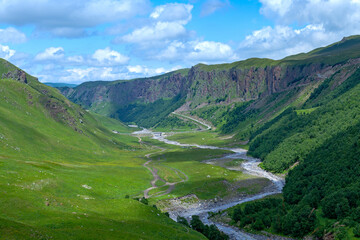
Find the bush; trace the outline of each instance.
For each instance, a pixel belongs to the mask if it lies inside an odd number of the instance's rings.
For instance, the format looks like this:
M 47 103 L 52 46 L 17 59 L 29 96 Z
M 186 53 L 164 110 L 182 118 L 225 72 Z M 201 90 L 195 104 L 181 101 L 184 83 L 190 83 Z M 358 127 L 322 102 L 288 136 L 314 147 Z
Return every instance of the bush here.
M 354 227 L 353 232 L 355 237 L 360 237 L 360 224 L 358 224 Z

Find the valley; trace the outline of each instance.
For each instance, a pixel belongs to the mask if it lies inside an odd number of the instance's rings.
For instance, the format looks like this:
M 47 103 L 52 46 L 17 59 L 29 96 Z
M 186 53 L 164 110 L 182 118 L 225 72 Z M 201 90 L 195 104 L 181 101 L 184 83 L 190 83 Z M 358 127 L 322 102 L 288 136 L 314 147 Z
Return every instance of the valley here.
M 166 139 L 164 136 L 157 133 L 152 133 L 152 138 L 168 144 L 184 147 L 196 147 L 202 149 L 213 149 L 227 150 L 234 153 L 226 155 L 224 157 L 207 160 L 205 163 L 212 165 L 214 161 L 222 162 L 229 159 L 234 160 L 240 159 L 246 162 L 240 164 L 241 168 L 237 170 L 249 175 L 247 181 L 242 181 L 242 185 L 254 192 L 247 192 L 241 196 L 238 194 L 221 199 L 217 202 L 217 197 L 222 198 L 221 196 L 215 197 L 215 201 L 210 200 L 210 202 L 199 201 L 197 202 L 199 194 L 187 195 L 179 198 L 180 204 L 177 204 L 173 205 L 174 200 L 166 201 L 171 205 L 162 210 L 169 212 L 171 219 L 176 220 L 179 216 L 189 219 L 194 215 L 200 215 L 200 219 L 205 223 L 209 225 L 214 224 L 222 231 L 233 239 L 255 239 L 252 237 L 237 229 L 226 226 L 220 223 L 208 220 L 208 212 L 218 212 L 239 204 L 260 199 L 273 194 L 281 193 L 284 184 L 284 180 L 276 176 L 266 172 L 258 167 L 260 160 L 246 156 L 246 150 L 240 149 L 223 148 L 193 144 L 184 144 Z M 170 183 L 166 182 L 164 186 L 169 186 L 168 189 L 159 195 L 157 194 L 150 197 L 158 197 L 169 194 L 173 191 L 176 184 L 188 181 L 189 177 L 184 173 L 176 169 L 171 169 L 176 173 L 180 172 L 185 177 L 179 182 Z M 158 169 L 151 170 L 151 169 L 144 165 L 147 168 L 152 172 L 154 179 L 152 182 L 153 188 L 156 187 L 155 182 L 161 179 L 158 174 Z M 266 183 L 267 187 L 261 187 L 260 191 L 258 189 L 253 183 L 265 182 L 266 178 L 272 182 L 272 184 Z M 148 191 L 150 188 L 144 191 L 144 197 L 148 199 Z M 185 203 L 188 199 L 193 198 L 193 202 L 189 204 Z M 259 177 L 254 181 L 250 181 L 252 180 L 250 176 Z M 223 167 L 226 169 L 233 171 L 234 169 L 230 167 Z M 241 190 L 232 187 L 230 191 Z M 218 189 L 216 193 L 220 193 Z M 185 204 L 181 204 L 183 200 Z M 146 163 L 147 165 L 151 160 Z M 134 134 L 140 134 L 135 132 Z M 207 177 L 211 177 L 209 174 Z
M 104 239 L 229 239 L 223 233 L 228 234 L 231 239 L 262 239 L 267 236 L 277 240 L 286 237 L 297 239 L 358 239 L 360 235 L 360 158 L 360 36 L 351 36 L 331 45 L 305 53 L 276 60 L 255 58 L 227 64 L 209 65 L 202 64 L 153 77 L 129 80 L 86 82 L 77 86 L 59 84 L 55 88 L 42 84 L 35 78 L 5 60 L 0 62 L 0 239 L 97 239 L 99 235 Z

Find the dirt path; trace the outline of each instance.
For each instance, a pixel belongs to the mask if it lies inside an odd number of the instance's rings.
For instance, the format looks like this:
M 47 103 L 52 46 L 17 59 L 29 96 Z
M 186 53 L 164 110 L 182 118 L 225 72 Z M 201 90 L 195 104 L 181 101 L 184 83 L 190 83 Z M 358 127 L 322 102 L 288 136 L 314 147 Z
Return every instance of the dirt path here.
M 189 119 L 206 127 L 208 131 L 209 130 L 213 127 L 203 121 L 201 121 L 192 117 L 181 114 L 176 112 L 172 112 L 172 114 L 177 115 L 181 117 Z
M 171 168 L 180 179 L 183 179 L 180 181 L 172 183 L 168 182 L 160 177 L 158 174 L 158 169 L 154 168 L 153 169 L 149 166 L 148 165 L 153 161 L 150 156 L 154 154 L 160 153 L 166 150 L 167 149 L 161 148 L 161 151 L 153 153 L 147 154 L 144 156 L 149 159 L 148 161 L 143 164 L 143 166 L 149 170 L 152 174 L 153 178 L 150 183 L 151 183 L 151 187 L 148 188 L 144 190 L 144 198 L 147 198 L 157 196 L 162 196 L 171 193 L 175 187 L 176 184 L 188 181 L 188 176 L 183 172 L 177 169 Z M 149 195 L 149 192 L 154 189 L 159 188 L 156 184 L 157 181 L 161 181 L 165 183 L 165 184 L 160 187 L 167 186 L 169 186 L 167 190 L 161 191 L 152 195 Z M 181 173 L 184 177 L 185 178 L 181 177 L 179 173 Z

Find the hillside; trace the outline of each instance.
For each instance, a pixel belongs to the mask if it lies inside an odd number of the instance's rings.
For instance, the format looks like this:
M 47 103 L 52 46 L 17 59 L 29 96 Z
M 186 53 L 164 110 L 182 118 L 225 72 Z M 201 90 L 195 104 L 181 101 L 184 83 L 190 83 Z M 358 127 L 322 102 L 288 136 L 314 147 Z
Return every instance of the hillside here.
M 202 235 L 174 222 L 154 207 L 145 205 L 131 198 L 143 195 L 143 190 L 148 187 L 152 176 L 143 166 L 145 160 L 140 157 L 154 150 L 149 147 L 139 144 L 138 139 L 127 135 L 114 134 L 111 130 L 130 132 L 128 128 L 118 121 L 101 116 L 95 116 L 63 97 L 57 90 L 39 83 L 36 79 L 3 59 L 0 59 L 0 191 L 0 238 L 11 239 L 100 239 L 120 238 L 125 239 L 205 239 Z
M 66 96 L 88 108 L 97 110 L 96 106 L 113 104 L 111 111 L 101 113 L 131 122 L 140 122 L 146 126 L 153 126 L 174 109 L 183 113 L 204 119 L 214 125 L 220 134 L 231 134 L 233 142 L 239 144 L 249 143 L 249 154 L 262 160 L 261 166 L 267 170 L 286 175 L 286 182 L 283 193 L 283 200 L 265 200 L 259 203 L 249 204 L 248 210 L 242 206 L 231 217 L 240 226 L 258 231 L 263 230 L 288 235 L 299 238 L 309 234 L 319 238 L 336 239 L 355 239 L 355 235 L 360 235 L 359 208 L 359 159 L 360 144 L 359 140 L 360 112 L 360 36 L 352 36 L 334 44 L 305 53 L 287 57 L 277 61 L 269 59 L 250 59 L 229 64 L 213 65 L 199 64 L 182 73 L 171 73 L 150 79 L 140 79 L 127 82 L 85 83 L 76 88 L 62 91 Z M 124 106 L 123 94 L 118 94 L 116 99 L 97 91 L 91 84 L 101 84 L 104 92 L 121 86 L 123 92 L 136 92 Z M 164 97 L 166 83 L 178 75 L 179 91 L 169 92 Z M 99 95 L 91 100 L 87 96 L 88 91 L 93 91 Z M 147 88 L 137 92 L 139 83 L 146 82 Z M 162 116 L 152 109 L 167 109 Z M 157 99 L 151 94 L 156 92 L 161 93 Z M 185 133 L 176 139 L 187 139 Z
M 73 88 L 77 86 L 77 84 L 63 83 L 58 83 L 44 82 L 43 84 L 47 85 L 48 86 L 55 87 L 53 88 L 68 87 Z
M 301 94 L 304 98 L 326 78 L 330 76 L 340 69 L 356 64 L 356 60 L 360 55 L 360 36 L 353 36 L 326 47 L 317 49 L 305 54 L 301 54 L 287 57 L 281 60 L 261 59 L 254 58 L 229 64 L 211 65 L 198 64 L 189 69 L 185 69 L 150 78 L 138 79 L 127 81 L 101 82 L 86 82 L 74 88 L 60 88 L 61 92 L 70 100 L 98 113 L 128 122 L 137 122 L 146 127 L 152 127 L 172 111 L 183 105 L 182 110 L 192 111 L 200 109 L 217 108 L 233 104 L 255 101 L 250 108 L 256 111 L 261 108 L 274 108 L 268 112 L 263 111 L 264 118 L 268 119 L 283 106 L 293 102 L 295 95 L 298 100 Z M 160 112 L 143 113 L 144 109 L 157 108 L 167 109 Z

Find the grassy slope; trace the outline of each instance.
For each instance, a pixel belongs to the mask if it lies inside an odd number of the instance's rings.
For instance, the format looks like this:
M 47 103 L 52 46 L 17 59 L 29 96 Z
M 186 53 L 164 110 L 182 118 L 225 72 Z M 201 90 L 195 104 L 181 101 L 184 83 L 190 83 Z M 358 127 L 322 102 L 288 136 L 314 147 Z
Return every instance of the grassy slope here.
M 214 146 L 219 146 L 219 147 L 223 146 L 227 146 L 231 145 L 235 143 L 235 140 L 230 138 L 229 139 L 225 139 L 221 137 L 218 133 L 211 131 L 206 131 L 202 132 L 184 133 L 179 133 L 172 136 L 168 137 L 169 140 L 174 140 L 182 143 L 191 144 L 207 145 Z
M 162 120 L 152 128 L 154 131 L 158 131 L 167 132 L 174 131 L 178 132 L 195 130 L 200 128 L 200 126 L 189 119 L 177 116 L 178 115 L 171 114 Z
M 284 190 L 284 197 L 290 208 L 287 212 L 282 224 L 283 229 L 279 231 L 294 234 L 295 228 L 287 228 L 286 222 L 294 216 L 301 209 L 315 209 L 316 218 L 315 225 L 308 230 L 301 233 L 302 235 L 312 231 L 320 237 L 325 232 L 333 236 L 337 239 L 355 239 L 352 228 L 359 225 L 358 182 L 355 178 L 359 175 L 358 163 L 359 141 L 359 122 L 360 71 L 357 65 L 353 65 L 336 72 L 320 84 L 303 99 L 295 104 L 290 104 L 287 110 L 276 116 L 266 123 L 260 125 L 251 132 L 250 143 L 250 153 L 255 156 L 264 159 L 263 167 L 274 172 L 282 172 L 290 167 L 294 168 L 289 172 Z M 325 60 L 331 62 L 345 61 L 359 53 L 352 48 L 359 46 L 359 38 L 355 37 L 328 47 L 316 50 L 308 54 L 296 57 L 300 59 L 306 59 L 311 56 L 319 60 Z M 329 210 L 326 214 L 323 208 L 330 205 Z M 341 208 L 342 200 L 348 208 Z M 305 227 L 305 221 L 297 227 Z M 331 199 L 336 199 L 335 203 L 331 203 Z
M 175 223 L 157 210 L 130 199 L 124 199 L 125 195 L 141 195 L 143 190 L 149 186 L 152 175 L 141 165 L 146 161 L 139 157 L 150 151 L 140 146 L 136 138 L 114 134 L 87 112 L 63 98 L 56 90 L 38 83 L 35 79 L 28 77 L 29 85 L 12 80 L 0 79 L 0 187 L 1 191 L 0 206 L 0 235 L 10 239 L 98 239 L 99 235 L 104 239 L 116 238 L 127 239 L 141 238 L 146 239 L 167 239 L 204 238 L 199 234 Z
M 360 101 L 359 96 L 360 89 L 358 84 L 360 77 L 360 71 L 358 70 L 348 79 L 335 89 L 331 91 L 326 95 L 319 95 L 317 99 L 312 99 L 312 107 L 302 110 L 309 114 L 303 114 L 291 113 L 281 118 L 270 127 L 262 132 L 253 137 L 250 148 L 250 152 L 255 156 L 264 158 L 264 167 L 273 171 L 282 171 L 286 169 L 291 165 L 298 161 L 303 161 L 309 153 L 322 146 L 324 142 L 339 133 L 352 126 L 356 125 L 360 121 L 357 117 L 360 113 L 359 107 L 356 103 Z M 319 102 L 323 102 L 321 106 L 317 106 Z M 327 100 L 328 101 L 321 101 L 321 97 Z M 311 102 L 307 104 L 311 106 Z

